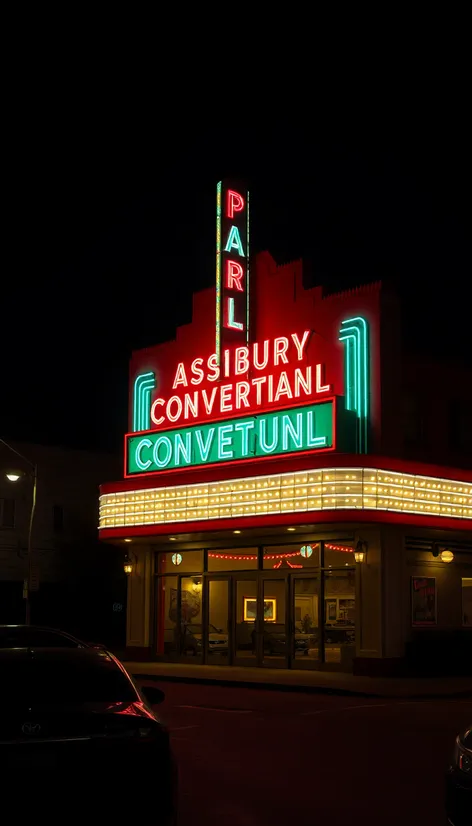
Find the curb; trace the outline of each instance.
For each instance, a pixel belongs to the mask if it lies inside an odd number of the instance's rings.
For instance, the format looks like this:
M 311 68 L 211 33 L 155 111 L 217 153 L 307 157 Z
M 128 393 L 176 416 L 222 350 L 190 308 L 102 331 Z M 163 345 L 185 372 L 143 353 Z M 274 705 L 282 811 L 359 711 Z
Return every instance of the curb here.
M 320 694 L 336 696 L 350 696 L 379 698 L 403 700 L 418 700 L 461 699 L 472 698 L 472 690 L 467 690 L 449 693 L 423 694 L 409 694 L 401 695 L 339 688 L 331 687 L 281 683 L 267 683 L 250 681 L 228 680 L 216 678 L 204 678 L 181 676 L 149 674 L 141 673 L 132 675 L 134 680 L 144 680 L 156 682 L 171 682 L 175 683 L 223 686 L 272 691 L 280 691 L 310 694 Z

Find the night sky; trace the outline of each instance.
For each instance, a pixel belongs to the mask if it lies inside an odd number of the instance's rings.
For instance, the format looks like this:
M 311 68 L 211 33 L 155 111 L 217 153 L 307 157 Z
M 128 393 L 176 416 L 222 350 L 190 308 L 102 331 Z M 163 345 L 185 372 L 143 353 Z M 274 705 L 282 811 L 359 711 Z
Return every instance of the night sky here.
M 130 350 L 172 338 L 176 325 L 190 321 L 192 291 L 215 283 L 215 184 L 220 177 L 247 177 L 251 191 L 251 249 L 268 249 L 279 263 L 303 256 L 310 258 L 314 280 L 332 290 L 386 277 L 396 282 L 404 298 L 405 340 L 408 345 L 448 357 L 471 358 L 470 172 L 468 134 L 450 122 L 446 130 L 400 128 L 352 136 L 346 128 L 330 139 L 318 138 L 314 129 L 296 128 L 288 117 L 281 124 L 268 112 L 268 128 L 222 138 L 221 129 L 199 129 L 198 122 L 164 130 L 165 136 L 139 129 L 103 129 L 86 120 L 47 123 L 31 147 L 26 138 L 15 147 L 11 160 L 13 175 L 4 194 L 6 210 L 2 303 L 2 396 L 0 434 L 2 438 L 121 451 L 127 416 L 127 373 Z

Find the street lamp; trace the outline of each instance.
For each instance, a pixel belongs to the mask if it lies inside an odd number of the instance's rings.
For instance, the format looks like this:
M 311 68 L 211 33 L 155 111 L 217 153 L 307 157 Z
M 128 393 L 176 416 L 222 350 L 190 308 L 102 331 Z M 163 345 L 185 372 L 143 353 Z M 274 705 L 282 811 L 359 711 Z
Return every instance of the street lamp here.
M 37 465 L 31 461 L 4 440 L 0 438 L 0 443 L 16 455 L 29 466 L 32 480 L 32 496 L 28 534 L 27 557 L 28 571 L 27 576 L 25 616 L 25 624 L 30 626 L 31 614 L 30 593 L 31 589 L 32 569 L 32 533 L 33 523 L 36 505 L 37 491 Z M 15 483 L 23 477 L 23 472 L 12 471 L 5 474 L 6 478 L 11 482 Z

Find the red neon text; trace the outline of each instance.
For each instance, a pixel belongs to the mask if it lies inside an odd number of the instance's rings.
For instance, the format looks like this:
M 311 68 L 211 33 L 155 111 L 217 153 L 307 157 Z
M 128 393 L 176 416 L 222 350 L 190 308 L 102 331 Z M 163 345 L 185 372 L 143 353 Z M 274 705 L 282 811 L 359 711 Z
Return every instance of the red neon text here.
M 311 360 L 308 365 L 307 351 L 311 335 L 311 330 L 306 330 L 301 334 L 293 333 L 287 337 L 279 337 L 222 351 L 220 366 L 214 353 L 206 358 L 196 358 L 188 363 L 181 362 L 177 365 L 172 386 L 173 391 L 179 393 L 168 398 L 157 397 L 152 403 L 151 418 L 154 427 L 189 419 L 196 420 L 241 410 L 271 406 L 329 393 L 333 386 L 325 381 L 325 364 Z M 202 384 L 216 382 L 222 379 L 228 383 L 192 390 Z
M 226 271 L 225 286 L 229 289 L 235 289 L 243 293 L 244 289 L 241 280 L 244 275 L 244 271 L 242 265 L 238 262 L 231 260 L 226 260 Z
M 240 194 L 235 191 L 231 190 L 227 190 L 227 216 L 231 219 L 233 218 L 235 213 L 244 211 L 245 202 L 244 199 Z

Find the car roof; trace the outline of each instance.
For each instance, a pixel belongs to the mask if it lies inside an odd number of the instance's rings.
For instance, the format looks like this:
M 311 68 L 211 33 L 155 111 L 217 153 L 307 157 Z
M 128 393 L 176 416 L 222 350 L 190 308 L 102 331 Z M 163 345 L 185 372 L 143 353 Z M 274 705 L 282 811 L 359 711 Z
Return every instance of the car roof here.
M 14 664 L 20 662 L 34 659 L 35 662 L 48 663 L 64 663 L 90 665 L 96 664 L 101 667 L 120 668 L 118 669 L 123 670 L 111 653 L 102 649 L 61 647 L 47 648 L 33 646 L 17 648 L 0 649 L 0 665 Z
M 19 630 L 48 631 L 63 635 L 64 636 L 71 636 L 69 633 L 56 628 L 51 627 L 42 625 L 11 624 L 0 624 L 0 631 L 5 629 L 9 631 L 14 630 Z

